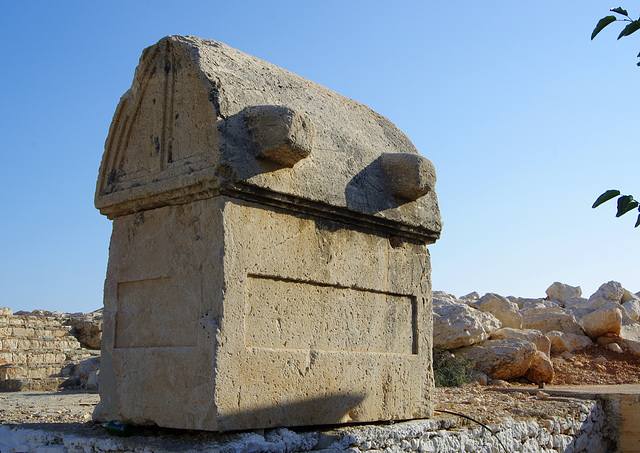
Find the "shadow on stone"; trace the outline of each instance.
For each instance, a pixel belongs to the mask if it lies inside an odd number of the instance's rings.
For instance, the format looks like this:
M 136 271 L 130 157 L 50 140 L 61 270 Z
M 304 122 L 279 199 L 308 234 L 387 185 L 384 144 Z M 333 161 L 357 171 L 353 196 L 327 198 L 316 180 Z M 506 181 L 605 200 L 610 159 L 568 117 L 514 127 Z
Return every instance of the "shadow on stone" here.
M 373 214 L 390 209 L 396 208 L 402 204 L 397 199 L 393 197 L 389 188 L 385 183 L 386 179 L 381 166 L 381 157 L 378 157 L 353 177 L 346 187 L 345 192 L 345 196 L 348 208 L 360 212 L 368 214 Z
M 353 412 L 365 398 L 365 395 L 342 394 L 336 394 L 323 397 L 313 398 L 306 400 L 253 409 L 248 411 L 241 411 L 228 415 L 222 415 L 220 421 L 221 430 L 225 431 L 225 426 L 241 426 L 262 425 L 266 428 L 279 426 L 278 420 L 291 419 L 290 414 L 296 414 L 296 426 L 315 425 L 319 414 L 322 414 L 322 419 L 327 421 L 327 425 L 348 423 L 357 417 Z

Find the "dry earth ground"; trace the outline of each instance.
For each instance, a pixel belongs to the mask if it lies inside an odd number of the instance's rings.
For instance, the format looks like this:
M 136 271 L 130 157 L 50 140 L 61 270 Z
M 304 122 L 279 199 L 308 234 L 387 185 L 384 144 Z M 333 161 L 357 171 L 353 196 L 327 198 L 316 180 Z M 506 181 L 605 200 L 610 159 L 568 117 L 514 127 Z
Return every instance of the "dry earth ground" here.
M 578 402 L 571 398 L 549 397 L 535 385 L 517 381 L 502 384 L 503 388 L 470 384 L 460 387 L 436 388 L 436 408 L 466 415 L 484 423 L 499 423 L 508 417 L 516 419 L 531 418 L 543 419 L 555 415 L 562 415 Z M 0 424 L 68 424 L 69 429 L 101 430 L 91 422 L 91 413 L 100 396 L 96 393 L 73 391 L 63 391 L 54 393 L 0 393 Z M 620 353 L 613 352 L 602 346 L 594 346 L 576 352 L 573 357 L 556 365 L 555 385 L 640 384 L 640 357 L 627 350 Z M 519 391 L 503 393 L 504 387 L 518 387 Z M 454 416 L 444 413 L 437 413 L 436 417 L 449 418 Z M 161 429 L 150 430 L 149 434 L 162 434 Z M 472 423 L 461 418 L 457 422 L 462 425 Z

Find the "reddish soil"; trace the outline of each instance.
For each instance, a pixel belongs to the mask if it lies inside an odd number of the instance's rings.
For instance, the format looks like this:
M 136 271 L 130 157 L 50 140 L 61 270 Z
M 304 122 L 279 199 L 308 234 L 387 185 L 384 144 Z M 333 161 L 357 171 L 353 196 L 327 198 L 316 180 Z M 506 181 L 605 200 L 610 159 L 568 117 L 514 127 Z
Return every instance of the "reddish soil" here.
M 553 385 L 584 385 L 619 384 L 640 384 L 640 356 L 623 347 L 623 352 L 614 352 L 603 346 L 593 346 L 574 352 L 574 357 L 566 360 L 554 360 L 555 379 Z

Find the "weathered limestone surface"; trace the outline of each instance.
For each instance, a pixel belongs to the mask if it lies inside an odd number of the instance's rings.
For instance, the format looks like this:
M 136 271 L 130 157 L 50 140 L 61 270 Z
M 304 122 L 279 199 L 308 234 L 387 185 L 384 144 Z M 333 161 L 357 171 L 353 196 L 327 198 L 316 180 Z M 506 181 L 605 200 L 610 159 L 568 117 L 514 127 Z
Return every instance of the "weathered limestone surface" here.
M 627 347 L 640 356 L 640 327 L 639 323 L 634 325 L 623 325 L 620 330 L 620 337 L 624 342 Z
M 502 328 L 492 333 L 490 340 L 497 339 L 515 338 L 531 342 L 536 345 L 537 350 L 550 357 L 551 347 L 551 340 L 544 334 L 537 330 L 527 329 Z
M 568 299 L 576 297 L 580 297 L 582 293 L 580 286 L 575 287 L 565 284 L 558 282 L 554 282 L 546 291 L 547 296 L 552 299 L 558 300 L 560 303 L 564 303 Z
M 549 383 L 553 381 L 554 377 L 554 371 L 553 364 L 548 355 L 538 350 L 537 350 L 531 364 L 524 375 L 525 378 L 532 382 L 539 383 Z
M 586 335 L 578 335 L 568 332 L 553 331 L 545 333 L 547 337 L 551 342 L 551 353 L 555 354 L 559 354 L 566 351 L 570 352 L 590 346 L 594 345 L 593 341 Z
M 515 303 L 510 301 L 504 297 L 493 293 L 486 294 L 476 302 L 474 304 L 480 311 L 490 313 L 500 320 L 503 328 L 507 328 L 522 329 L 522 317 L 519 311 L 519 306 Z
M 631 299 L 621 305 L 627 313 L 629 317 L 636 321 L 640 321 L 640 299 Z
M 426 158 L 420 156 L 409 139 L 388 120 L 365 106 L 275 66 L 217 42 L 192 37 L 170 36 L 144 51 L 131 88 L 122 98 L 117 108 L 106 143 L 97 185 L 96 206 L 110 218 L 155 207 L 209 197 L 217 190 L 248 198 L 250 189 L 260 189 L 261 201 L 279 205 L 294 203 L 300 209 L 353 216 L 352 211 L 370 215 L 356 216 L 359 222 L 388 224 L 388 220 L 399 221 L 397 235 L 408 229 L 432 242 L 439 236 L 441 224 L 435 191 L 426 189 L 436 183 L 433 168 Z M 260 123 L 271 126 L 268 133 L 256 134 L 255 127 Z M 398 186 L 399 180 L 415 184 L 414 188 Z M 309 155 L 291 167 L 292 162 L 306 154 L 312 145 Z M 407 154 L 399 159 L 388 158 L 386 154 Z
M 488 340 L 472 346 L 465 347 L 455 350 L 456 356 L 468 359 L 473 361 L 478 369 L 484 372 L 493 379 L 513 379 L 522 376 L 529 368 L 533 361 L 537 351 L 535 344 L 529 341 L 511 338 L 496 340 Z
M 458 299 L 453 295 L 438 291 L 433 291 L 434 348 L 476 360 L 476 381 L 487 384 L 487 373 L 494 377 L 501 374 L 497 370 L 501 363 L 518 362 L 519 366 L 507 368 L 503 373 L 511 378 L 523 377 L 533 382 L 550 382 L 553 378 L 553 364 L 560 363 L 574 352 L 591 346 L 602 345 L 615 352 L 631 351 L 640 355 L 640 327 L 635 310 L 640 297 L 623 288 L 619 282 L 604 283 L 589 299 L 579 297 L 581 287 L 574 287 L 556 282 L 547 289 L 548 299 L 504 297 L 490 293 L 481 298 L 475 292 Z M 514 348 L 503 347 L 506 340 L 517 340 L 534 343 L 539 353 L 526 370 L 522 363 Z M 518 307 L 525 328 L 512 328 L 503 326 L 506 320 L 505 313 Z M 483 303 L 487 305 L 495 315 L 481 312 Z M 490 316 L 496 323 L 484 322 L 482 316 Z M 492 364 L 497 364 L 497 368 L 492 370 Z M 503 315 L 499 321 L 497 315 Z
M 439 296 L 433 301 L 433 323 L 434 329 L 433 344 L 436 349 L 448 350 L 471 345 L 481 342 L 489 338 L 491 334 L 501 327 L 501 323 L 493 314 L 483 312 L 465 304 L 452 302 Z
M 461 423 L 459 418 L 415 420 L 392 424 L 361 425 L 340 427 L 329 430 L 313 429 L 300 432 L 284 428 L 227 434 L 214 441 L 201 437 L 185 440 L 178 444 L 182 451 L 194 451 L 211 453 L 228 452 L 254 452 L 286 453 L 311 451 L 320 453 L 343 452 L 437 452 L 441 453 L 474 452 L 486 453 L 507 451 L 512 452 L 578 452 L 601 453 L 615 450 L 615 443 L 610 436 L 614 436 L 621 447 L 629 448 L 637 437 L 638 425 L 629 424 L 637 420 L 638 405 L 621 405 L 619 420 L 626 421 L 619 433 L 608 431 L 609 420 L 603 409 L 603 402 L 595 399 L 585 400 L 565 397 L 566 415 L 548 415 L 543 419 L 515 420 L 509 417 L 489 427 L 496 435 L 479 426 Z M 164 444 L 161 439 L 138 436 L 122 438 L 94 431 L 67 433 L 54 429 L 37 429 L 42 425 L 10 426 L 0 426 L 0 450 L 9 452 L 28 451 L 62 453 L 84 451 L 99 453 L 130 451 L 149 453 L 176 451 L 175 437 Z
M 578 335 L 583 334 L 582 328 L 570 310 L 566 310 L 551 302 L 547 302 L 550 306 L 543 304 L 526 304 L 522 310 L 523 328 L 530 329 L 539 330 L 543 332 L 547 332 L 556 330 L 573 333 Z
M 73 328 L 73 333 L 83 346 L 92 349 L 101 349 L 102 327 L 102 310 L 95 311 L 97 312 L 82 314 L 75 314 L 69 317 L 69 322 Z
M 119 103 L 106 144 L 96 191 L 96 206 L 114 222 L 105 290 L 100 386 L 101 400 L 94 417 L 187 429 L 226 430 L 428 417 L 433 413 L 431 355 L 431 290 L 428 245 L 438 239 L 441 226 L 436 196 L 433 166 L 391 122 L 362 105 L 276 67 L 221 44 L 192 37 L 168 37 L 144 51 L 132 86 Z
M 598 337 L 607 333 L 612 333 L 619 334 L 622 324 L 622 309 L 620 305 L 617 306 L 601 308 L 582 317 L 581 324 L 585 332 L 593 339 Z
M 595 301 L 599 299 L 604 299 L 617 302 L 621 302 L 624 295 L 624 290 L 619 282 L 612 281 L 602 284 L 596 292 L 590 296 L 589 301 Z

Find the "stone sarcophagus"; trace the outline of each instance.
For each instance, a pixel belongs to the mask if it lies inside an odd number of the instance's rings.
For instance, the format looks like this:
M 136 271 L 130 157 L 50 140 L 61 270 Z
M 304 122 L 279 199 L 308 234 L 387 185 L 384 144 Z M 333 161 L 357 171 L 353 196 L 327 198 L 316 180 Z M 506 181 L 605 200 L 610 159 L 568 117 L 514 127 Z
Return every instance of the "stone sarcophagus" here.
M 94 418 L 181 428 L 223 431 L 256 428 L 418 418 L 432 415 L 431 324 L 430 260 L 426 246 L 439 238 L 441 223 L 434 187 L 436 178 L 433 166 L 391 122 L 362 105 L 300 77 L 220 43 L 192 37 L 168 36 L 143 52 L 131 89 L 121 98 L 108 134 L 94 201 L 99 211 L 114 221 L 104 296 L 104 323 L 99 405 Z

